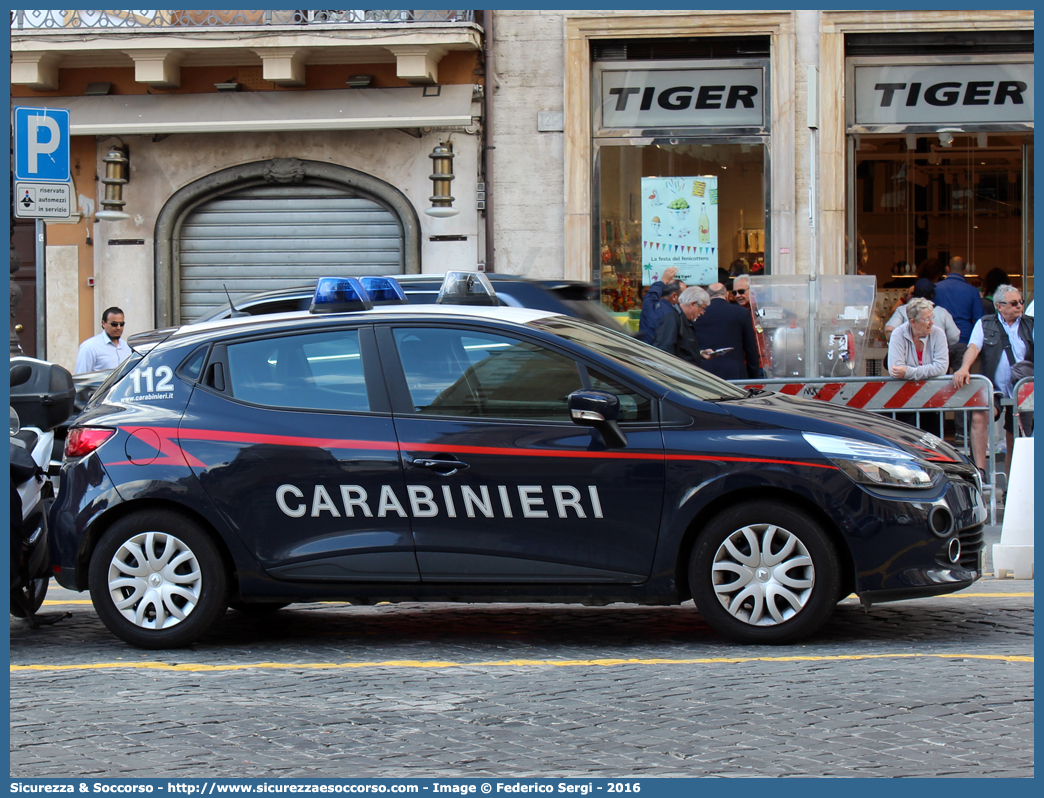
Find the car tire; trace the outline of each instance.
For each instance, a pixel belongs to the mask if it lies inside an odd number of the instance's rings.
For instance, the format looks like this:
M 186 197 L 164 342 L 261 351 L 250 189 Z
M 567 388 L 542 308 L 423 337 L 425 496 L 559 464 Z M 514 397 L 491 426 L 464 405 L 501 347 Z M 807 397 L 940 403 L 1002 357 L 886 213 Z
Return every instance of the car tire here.
M 105 532 L 92 554 L 89 571 L 89 585 L 92 601 L 99 616 L 109 630 L 132 646 L 148 649 L 179 648 L 193 643 L 224 613 L 228 604 L 228 579 L 223 561 L 215 543 L 197 524 L 174 512 L 163 510 L 138 512 L 119 520 Z
M 9 612 L 12 617 L 25 618 L 30 617 L 26 611 L 25 606 L 31 609 L 32 613 L 36 613 L 42 606 L 48 591 L 50 576 L 33 578 L 29 584 L 11 593 L 11 600 Z M 22 597 L 24 604 L 19 602 L 18 595 Z
M 698 537 L 690 559 L 689 584 L 696 606 L 707 623 L 724 637 L 742 643 L 787 644 L 816 633 L 832 613 L 840 586 L 839 561 L 835 546 L 820 524 L 789 504 L 773 501 L 755 501 L 732 507 L 714 516 Z
M 267 615 L 273 613 L 282 609 L 289 605 L 288 603 L 266 602 L 251 602 L 233 601 L 229 603 L 229 607 L 239 612 L 249 615 Z

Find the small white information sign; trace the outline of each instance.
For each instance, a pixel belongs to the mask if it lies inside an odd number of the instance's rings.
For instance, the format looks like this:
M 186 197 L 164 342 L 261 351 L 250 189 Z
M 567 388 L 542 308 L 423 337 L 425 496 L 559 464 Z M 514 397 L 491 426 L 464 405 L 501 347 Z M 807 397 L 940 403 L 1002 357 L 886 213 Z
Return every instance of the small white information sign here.
M 71 183 L 43 183 L 17 181 L 15 185 L 14 207 L 16 218 L 49 219 L 68 219 L 72 216 L 73 200 Z

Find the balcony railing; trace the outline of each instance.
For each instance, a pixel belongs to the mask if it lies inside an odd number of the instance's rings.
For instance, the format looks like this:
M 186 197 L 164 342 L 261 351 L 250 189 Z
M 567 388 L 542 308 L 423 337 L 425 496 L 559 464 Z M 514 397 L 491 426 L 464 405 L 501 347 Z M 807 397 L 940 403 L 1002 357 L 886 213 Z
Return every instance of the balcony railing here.
M 17 10 L 11 12 L 11 30 L 124 30 L 253 26 L 278 26 L 301 25 L 317 26 L 355 24 L 423 24 L 474 21 L 474 10 L 232 10 L 225 11 L 203 10 L 194 11 L 188 10 L 167 11 L 155 10 Z

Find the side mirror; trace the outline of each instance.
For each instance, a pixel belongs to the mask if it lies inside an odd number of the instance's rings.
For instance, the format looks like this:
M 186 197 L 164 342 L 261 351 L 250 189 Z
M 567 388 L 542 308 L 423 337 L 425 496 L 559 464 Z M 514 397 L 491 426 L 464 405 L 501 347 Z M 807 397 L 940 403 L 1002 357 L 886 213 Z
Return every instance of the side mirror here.
M 624 448 L 627 444 L 627 438 L 616 422 L 619 414 L 619 399 L 612 393 L 594 390 L 579 390 L 568 395 L 568 405 L 572 421 L 579 426 L 593 427 L 600 432 L 607 447 L 612 448 Z

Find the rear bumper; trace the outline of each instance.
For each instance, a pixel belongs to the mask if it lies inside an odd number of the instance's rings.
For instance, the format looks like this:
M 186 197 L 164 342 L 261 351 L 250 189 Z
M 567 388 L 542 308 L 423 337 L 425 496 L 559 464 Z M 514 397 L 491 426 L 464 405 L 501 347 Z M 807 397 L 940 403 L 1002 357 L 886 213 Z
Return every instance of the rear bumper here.
M 86 561 L 81 561 L 88 532 L 101 515 L 121 503 L 122 499 L 96 457 L 91 454 L 85 462 L 64 465 L 60 474 L 60 488 L 49 515 L 51 558 L 55 579 L 62 587 L 77 591 L 86 590 Z

